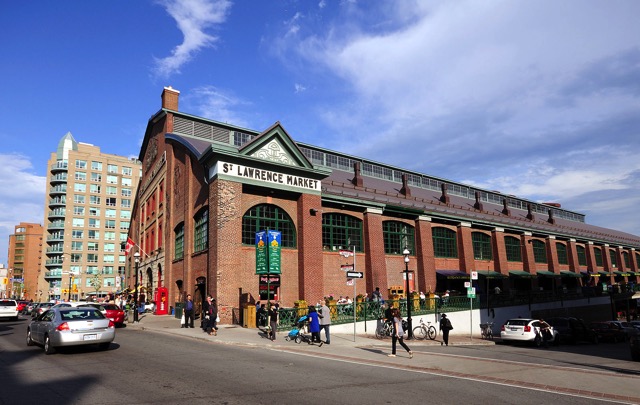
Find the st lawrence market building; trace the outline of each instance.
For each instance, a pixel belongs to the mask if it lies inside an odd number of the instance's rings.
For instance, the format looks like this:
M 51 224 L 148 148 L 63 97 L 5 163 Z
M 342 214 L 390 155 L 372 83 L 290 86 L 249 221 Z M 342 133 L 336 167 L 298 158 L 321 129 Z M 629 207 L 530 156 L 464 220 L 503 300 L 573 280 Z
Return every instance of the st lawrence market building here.
M 238 322 L 244 304 L 267 300 L 267 288 L 283 306 L 293 306 L 298 299 L 314 304 L 326 296 L 353 296 L 354 287 L 347 285 L 344 269 L 364 274 L 356 283 L 357 294 L 369 294 L 378 287 L 386 299 L 390 288 L 405 286 L 408 275 L 410 290 L 431 293 L 450 291 L 466 294 L 464 285 L 472 272 L 477 272 L 480 295 L 498 288 L 505 294 L 514 295 L 536 291 L 581 291 L 584 287 L 617 284 L 633 285 L 639 280 L 640 237 L 586 224 L 584 215 L 564 209 L 558 204 L 543 204 L 466 185 L 294 141 L 279 122 L 260 132 L 179 112 L 179 92 L 169 87 L 162 90 L 162 108 L 149 119 L 139 157 L 143 172 L 134 208 L 129 237 L 138 245 L 131 251 L 140 253 L 138 282 L 151 298 L 160 289 L 166 295 L 161 299 L 172 306 L 191 293 L 199 308 L 208 293 L 217 299 L 222 323 Z M 257 232 L 278 231 L 279 264 L 270 274 L 257 274 Z M 131 253 L 127 259 L 128 286 L 134 286 L 135 263 Z M 355 268 L 351 269 L 354 259 L 340 254 L 355 251 Z M 408 272 L 405 266 L 404 249 L 409 251 Z

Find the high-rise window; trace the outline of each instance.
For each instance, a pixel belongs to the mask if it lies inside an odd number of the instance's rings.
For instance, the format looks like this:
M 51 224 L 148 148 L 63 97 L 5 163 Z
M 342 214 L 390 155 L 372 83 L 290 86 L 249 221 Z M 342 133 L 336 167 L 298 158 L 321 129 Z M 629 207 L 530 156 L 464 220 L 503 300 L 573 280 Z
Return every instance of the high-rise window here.
M 86 169 L 87 167 L 87 161 L 85 160 L 76 160 L 75 165 L 76 168 L 79 169 Z
M 118 165 L 108 164 L 107 169 L 108 173 L 112 173 L 117 174 L 118 172 Z
M 94 161 L 92 161 L 91 165 L 91 169 L 97 171 L 102 171 L 102 162 Z

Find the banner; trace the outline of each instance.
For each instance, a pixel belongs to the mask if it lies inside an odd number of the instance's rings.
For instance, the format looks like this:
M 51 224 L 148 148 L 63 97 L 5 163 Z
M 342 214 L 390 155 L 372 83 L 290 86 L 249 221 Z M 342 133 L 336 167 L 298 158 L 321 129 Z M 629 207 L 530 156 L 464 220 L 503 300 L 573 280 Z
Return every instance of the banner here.
M 281 274 L 281 231 L 268 231 L 269 243 L 268 266 L 269 270 L 269 274 Z
M 256 261 L 256 274 L 268 274 L 267 255 L 267 238 L 266 231 L 259 231 L 261 232 L 256 232 L 255 237 Z

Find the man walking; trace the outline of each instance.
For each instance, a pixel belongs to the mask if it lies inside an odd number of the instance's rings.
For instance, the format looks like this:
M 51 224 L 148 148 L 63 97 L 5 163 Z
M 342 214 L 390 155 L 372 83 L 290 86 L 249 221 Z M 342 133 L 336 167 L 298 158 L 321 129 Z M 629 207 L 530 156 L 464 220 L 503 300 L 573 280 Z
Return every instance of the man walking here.
M 185 301 L 184 305 L 185 317 L 185 321 L 184 325 L 181 326 L 184 328 L 194 328 L 194 305 L 191 294 L 188 294 Z
M 320 310 L 319 317 L 320 317 L 319 322 L 321 331 L 324 330 L 325 336 L 325 342 L 328 346 L 330 343 L 330 332 L 331 316 L 330 309 L 328 306 L 328 301 L 326 298 Z

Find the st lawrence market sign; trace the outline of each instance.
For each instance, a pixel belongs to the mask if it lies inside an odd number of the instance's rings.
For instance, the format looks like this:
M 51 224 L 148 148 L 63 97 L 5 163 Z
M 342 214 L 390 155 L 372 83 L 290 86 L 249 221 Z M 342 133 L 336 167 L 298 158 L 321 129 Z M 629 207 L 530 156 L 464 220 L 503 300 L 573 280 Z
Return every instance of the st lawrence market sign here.
M 249 180 L 253 182 L 264 183 L 272 185 L 278 185 L 284 187 L 317 192 L 321 192 L 321 181 L 305 177 L 282 173 L 267 169 L 261 169 L 243 165 L 218 161 L 213 172 L 214 175 L 220 175 Z

